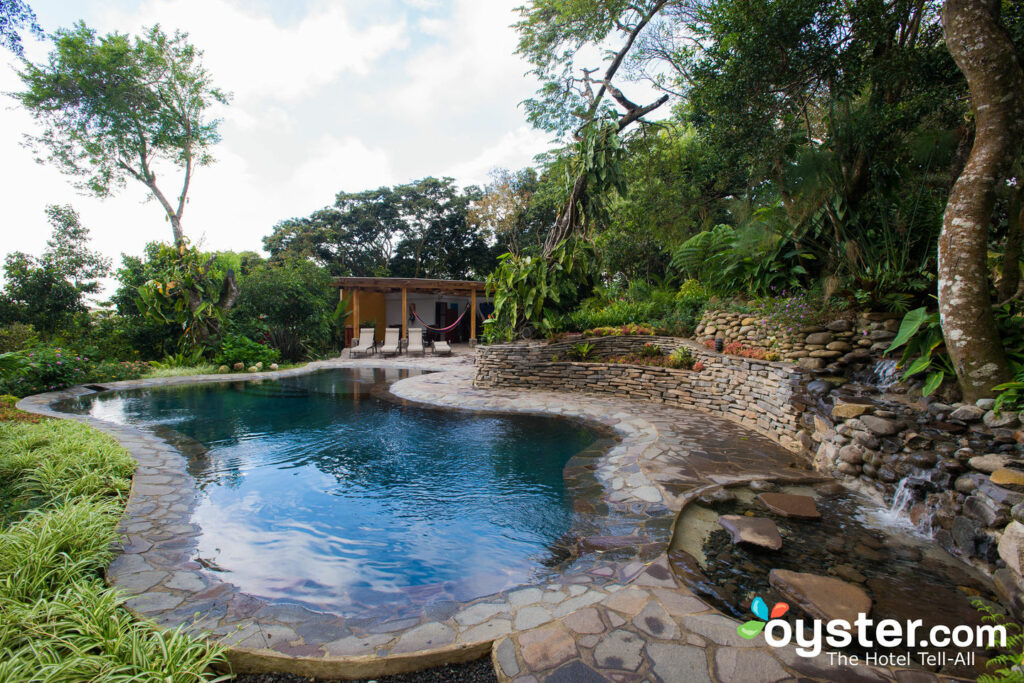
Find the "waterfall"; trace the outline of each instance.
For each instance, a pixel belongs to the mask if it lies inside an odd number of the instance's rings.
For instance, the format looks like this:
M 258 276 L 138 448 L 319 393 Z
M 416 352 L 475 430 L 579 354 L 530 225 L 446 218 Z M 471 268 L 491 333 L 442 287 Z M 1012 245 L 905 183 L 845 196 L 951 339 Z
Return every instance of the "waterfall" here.
M 877 361 L 870 381 L 879 391 L 884 392 L 899 381 L 900 375 L 898 368 L 898 361 L 891 359 Z

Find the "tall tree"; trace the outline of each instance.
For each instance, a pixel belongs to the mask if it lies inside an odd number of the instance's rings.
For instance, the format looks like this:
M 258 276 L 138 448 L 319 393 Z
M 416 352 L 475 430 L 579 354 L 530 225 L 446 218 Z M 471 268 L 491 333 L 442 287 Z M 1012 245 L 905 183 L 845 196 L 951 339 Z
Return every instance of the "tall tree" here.
M 182 223 L 194 170 L 213 161 L 209 150 L 219 139 L 218 120 L 209 118 L 209 108 L 216 103 L 226 104 L 230 96 L 214 86 L 201 61 L 202 53 L 186 41 L 187 35 L 177 31 L 169 37 L 156 24 L 141 38 L 115 33 L 100 37 L 82 22 L 73 28 L 56 31 L 55 48 L 46 64 L 24 63 L 19 75 L 27 89 L 13 95 L 43 127 L 39 135 L 26 137 L 43 160 L 56 165 L 61 171 L 78 179 L 76 186 L 99 197 L 108 197 L 132 179 L 145 185 L 162 207 L 172 228 L 174 241 L 178 246 L 185 240 Z M 182 178 L 178 194 L 168 196 L 158 183 L 156 167 L 168 163 L 181 170 Z
M 20 30 L 25 29 L 39 37 L 44 35 L 30 6 L 21 0 L 0 0 L 0 44 L 19 56 L 23 53 Z
M 991 394 L 993 387 L 1010 379 L 1011 371 L 996 326 L 991 304 L 987 264 L 988 231 L 998 187 L 1005 179 L 1024 139 L 1024 72 L 1010 36 L 1000 24 L 1000 0 L 946 0 L 943 15 L 946 43 L 969 85 L 976 132 L 972 150 L 964 168 L 951 191 L 944 216 L 938 251 L 939 305 L 943 332 L 965 399 L 971 401 Z

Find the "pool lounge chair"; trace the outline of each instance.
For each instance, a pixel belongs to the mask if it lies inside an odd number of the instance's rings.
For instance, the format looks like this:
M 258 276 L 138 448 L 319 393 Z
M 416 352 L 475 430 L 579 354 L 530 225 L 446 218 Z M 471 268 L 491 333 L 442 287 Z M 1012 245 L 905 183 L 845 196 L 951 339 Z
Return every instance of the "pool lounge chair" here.
M 451 355 L 452 351 L 451 347 L 447 341 L 443 338 L 435 340 L 432 344 L 433 355 Z
M 422 356 L 425 355 L 425 348 L 423 338 L 423 330 L 420 328 L 413 328 L 408 330 L 407 353 L 410 354 L 417 353 Z
M 400 329 L 396 328 L 387 328 L 385 331 L 385 338 L 380 350 L 381 355 L 398 355 L 401 349 Z
M 365 356 L 376 351 L 376 345 L 374 340 L 375 330 L 371 326 L 370 328 L 361 328 L 359 338 L 353 341 L 357 343 L 350 349 L 350 357 Z

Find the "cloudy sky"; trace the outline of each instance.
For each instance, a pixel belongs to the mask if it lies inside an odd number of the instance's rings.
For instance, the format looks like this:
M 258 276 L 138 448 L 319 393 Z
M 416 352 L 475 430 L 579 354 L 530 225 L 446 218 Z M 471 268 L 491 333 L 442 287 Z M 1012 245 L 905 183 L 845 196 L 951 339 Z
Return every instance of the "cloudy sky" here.
M 436 175 L 450 175 L 462 184 L 483 183 L 493 167 L 521 168 L 548 147 L 548 135 L 529 128 L 518 103 L 536 90 L 525 64 L 515 55 L 514 8 L 520 0 L 81 0 L 29 0 L 47 32 L 83 20 L 98 31 L 132 33 L 158 22 L 169 32 L 177 28 L 189 33 L 218 85 L 234 94 L 232 103 L 221 111 L 223 141 L 214 148 L 217 164 L 196 171 L 183 221 L 185 233 L 208 249 L 258 249 L 276 222 L 331 204 L 336 191 L 354 191 Z M 78 194 L 58 171 L 34 163 L 32 153 L 20 145 L 22 133 L 32 130 L 32 120 L 8 97 L 0 107 L 0 200 L 3 206 L 0 251 L 41 252 L 50 231 L 43 212 L 49 203 L 72 203 L 92 233 L 95 247 L 118 262 L 120 253 L 140 254 L 147 241 L 172 239 L 160 205 L 146 201 L 144 187 L 131 185 L 116 197 L 101 201 Z M 17 91 L 16 60 L 0 49 L 0 92 Z M 26 39 L 26 56 L 36 62 L 44 60 L 49 46 Z M 165 192 L 173 196 L 178 185 L 168 183 Z

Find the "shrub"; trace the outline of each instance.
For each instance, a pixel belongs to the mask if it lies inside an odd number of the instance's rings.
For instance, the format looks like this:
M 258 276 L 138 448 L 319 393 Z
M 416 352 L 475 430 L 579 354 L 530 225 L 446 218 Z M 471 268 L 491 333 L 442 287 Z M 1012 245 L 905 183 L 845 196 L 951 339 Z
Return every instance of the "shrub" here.
M 147 363 L 139 361 L 105 361 L 97 364 L 84 355 L 64 348 L 41 347 L 30 351 L 24 355 L 27 362 L 17 369 L 5 371 L 0 378 L 0 392 L 21 396 L 57 390 L 81 384 L 136 379 L 149 370 Z
M 11 352 L 31 348 L 39 344 L 39 338 L 34 329 L 31 325 L 16 322 L 0 327 L 0 353 Z
M 236 363 L 242 363 L 247 367 L 255 365 L 261 361 L 265 366 L 276 362 L 280 357 L 279 351 L 254 341 L 245 336 L 237 335 L 226 335 L 215 359 L 215 364 L 232 366 Z
M 575 343 L 566 353 L 567 357 L 575 361 L 584 362 L 590 359 L 594 351 L 594 345 L 591 343 Z
M 662 351 L 659 345 L 650 343 L 646 343 L 638 350 L 637 355 L 643 358 L 652 358 L 659 357 L 663 355 Z
M 654 335 L 654 330 L 648 326 L 633 324 L 617 326 L 600 327 L 589 329 L 584 332 L 585 336 L 601 337 L 608 336 L 621 336 Z
M 669 356 L 669 367 L 680 369 L 690 369 L 695 367 L 695 363 L 691 350 L 685 347 L 680 347 Z

